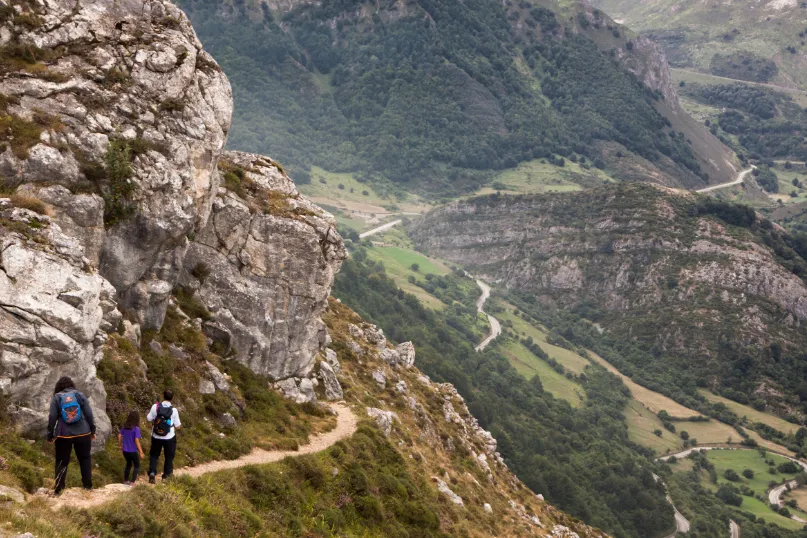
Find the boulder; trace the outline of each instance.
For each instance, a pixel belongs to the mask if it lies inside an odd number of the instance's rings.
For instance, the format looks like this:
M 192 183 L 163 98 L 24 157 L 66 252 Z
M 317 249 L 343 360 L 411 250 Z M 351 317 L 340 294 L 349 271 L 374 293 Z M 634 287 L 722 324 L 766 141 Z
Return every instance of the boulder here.
M 230 390 L 230 385 L 227 376 L 224 374 L 216 367 L 208 361 L 206 361 L 206 367 L 214 385 L 216 389 L 225 392 Z
M 386 436 L 390 436 L 394 422 L 394 421 L 398 419 L 397 415 L 393 412 L 389 411 L 385 411 L 377 408 L 367 408 L 368 416 L 374 419 L 376 423 Z
M 334 370 L 328 362 L 323 361 L 319 363 L 319 376 L 324 386 L 326 400 L 330 401 L 343 399 L 344 397 L 343 391 L 336 374 Z
M 378 369 L 373 371 L 371 375 L 373 379 L 376 383 L 380 389 L 386 388 L 386 376 L 383 370 Z
M 438 491 L 447 497 L 449 501 L 458 506 L 464 506 L 464 502 L 462 498 L 451 490 L 449 486 L 442 480 L 434 476 L 433 478 L 437 484 Z
M 402 367 L 406 368 L 410 368 L 414 365 L 415 361 L 415 348 L 412 342 L 404 342 L 399 344 L 395 349 L 399 357 L 399 363 Z
M 216 388 L 213 382 L 209 380 L 202 378 L 204 379 L 200 379 L 198 392 L 199 391 L 200 394 L 207 395 L 216 393 Z
M 232 428 L 236 426 L 237 422 L 233 415 L 229 412 L 225 412 L 218 418 L 224 428 Z
M 281 392 L 284 398 L 288 399 L 296 403 L 301 404 L 311 402 L 316 402 L 316 397 L 313 384 L 310 379 L 288 378 L 274 383 L 273 387 Z
M 338 359 L 337 353 L 333 350 L 327 347 L 324 352 L 325 354 L 325 359 L 334 371 L 336 375 L 341 375 L 342 372 L 341 365 Z
M 371 344 L 375 346 L 380 350 L 385 349 L 387 341 L 382 329 L 375 326 L 371 326 L 364 329 L 364 333 L 366 341 Z
M 24 494 L 20 491 L 16 489 L 6 486 L 0 485 L 0 500 L 10 500 L 16 503 L 25 503 L 25 498 Z
M 401 394 L 406 394 L 408 390 L 407 383 L 403 380 L 401 380 L 396 383 L 395 388 L 396 391 Z
M 484 503 L 483 508 L 486 513 L 492 513 L 493 511 L 492 506 L 488 503 Z
M 235 359 L 257 373 L 275 379 L 307 376 L 312 372 L 316 358 L 327 338 L 327 332 L 320 318 L 326 307 L 334 277 L 346 255 L 342 240 L 337 233 L 333 217 L 312 204 L 298 193 L 293 183 L 273 162 L 262 156 L 229 151 L 223 156 L 222 166 L 228 170 L 237 169 L 244 177 L 240 194 L 223 189 L 213 203 L 211 218 L 189 246 L 182 283 L 197 290 L 197 296 L 213 314 L 213 320 L 228 333 Z
M 380 351 L 379 356 L 383 361 L 392 366 L 397 366 L 400 361 L 400 355 L 394 350 L 385 348 Z

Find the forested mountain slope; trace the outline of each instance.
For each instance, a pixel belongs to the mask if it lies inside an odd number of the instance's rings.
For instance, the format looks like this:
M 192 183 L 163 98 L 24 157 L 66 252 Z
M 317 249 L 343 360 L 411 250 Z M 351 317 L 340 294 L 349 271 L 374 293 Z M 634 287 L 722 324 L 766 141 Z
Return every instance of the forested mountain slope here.
M 312 164 L 333 171 L 350 171 L 387 188 L 450 195 L 477 187 L 489 179 L 492 172 L 535 158 L 572 158 L 607 170 L 615 177 L 688 187 L 731 179 L 731 152 L 679 109 L 663 57 L 651 42 L 637 37 L 596 10 L 576 4 L 562 9 L 552 3 L 524 1 L 504 4 L 490 0 L 363 3 L 357 0 L 330 1 L 319 4 L 300 2 L 259 3 L 210 0 L 182 1 L 204 43 L 225 68 L 233 83 L 236 106 L 231 148 L 267 151 L 291 167 L 294 177 L 304 182 Z
M 804 237 L 790 235 L 745 207 L 641 185 L 606 186 L 589 192 L 565 195 L 512 197 L 495 195 L 452 204 L 429 213 L 415 231 L 416 242 L 429 253 L 466 266 L 471 270 L 543 304 L 569 310 L 601 325 L 607 337 L 631 340 L 646 353 L 625 353 L 632 370 L 650 386 L 685 399 L 698 386 L 712 386 L 746 400 L 777 405 L 784 414 L 804 412 L 797 396 L 804 371 L 804 324 L 807 319 L 807 267 Z

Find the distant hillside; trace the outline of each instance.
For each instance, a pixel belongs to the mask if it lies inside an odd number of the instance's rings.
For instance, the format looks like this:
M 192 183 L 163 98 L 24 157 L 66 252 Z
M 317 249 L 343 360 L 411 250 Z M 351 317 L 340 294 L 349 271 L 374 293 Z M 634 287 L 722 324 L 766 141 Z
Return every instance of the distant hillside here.
M 431 254 L 463 266 L 549 307 L 559 307 L 598 323 L 612 339 L 634 341 L 646 354 L 625 353 L 626 360 L 647 385 L 683 397 L 699 385 L 716 387 L 744 401 L 774 404 L 785 414 L 801 415 L 805 408 L 795 396 L 801 389 L 807 314 L 807 266 L 804 236 L 791 236 L 750 209 L 697 196 L 677 194 L 649 186 L 622 185 L 568 195 L 475 198 L 432 211 L 414 232 L 417 243 Z
M 688 187 L 732 179 L 731 152 L 680 109 L 663 57 L 653 43 L 635 36 L 597 10 L 577 4 L 563 9 L 552 3 L 524 1 L 505 5 L 494 0 L 393 2 L 367 3 L 356 0 L 323 3 L 283 2 L 272 4 L 210 0 L 181 1 L 205 45 L 221 63 L 232 81 L 237 106 L 229 145 L 239 149 L 269 152 L 288 165 L 297 182 L 307 182 L 312 164 L 330 171 L 347 171 L 387 192 L 404 190 L 432 195 L 454 195 L 489 182 L 494 172 L 528 160 L 545 159 L 561 166 L 565 158 L 607 170 L 612 177 Z
M 744 0 L 595 0 L 591 2 L 619 21 L 652 38 L 663 46 L 672 67 L 693 68 L 716 75 L 750 81 L 772 83 L 786 87 L 807 89 L 807 49 L 805 35 L 807 28 L 807 4 L 799 0 L 761 0 L 751 2 Z

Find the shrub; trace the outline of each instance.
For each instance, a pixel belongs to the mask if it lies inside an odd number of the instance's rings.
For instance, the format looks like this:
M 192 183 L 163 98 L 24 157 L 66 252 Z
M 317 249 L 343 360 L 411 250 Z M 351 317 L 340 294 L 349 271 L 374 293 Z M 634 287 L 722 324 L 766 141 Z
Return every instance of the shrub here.
M 32 465 L 23 461 L 15 461 L 10 464 L 9 472 L 17 478 L 24 489 L 30 493 L 34 492 L 43 485 L 43 481 L 37 469 Z
M 726 469 L 724 472 L 724 477 L 728 480 L 734 482 L 740 481 L 740 477 L 737 472 L 732 469 Z
M 169 112 L 173 112 L 177 111 L 179 112 L 183 111 L 185 107 L 185 103 L 181 99 L 175 98 L 167 98 L 161 102 L 159 108 L 164 111 Z
M 130 217 L 136 209 L 129 199 L 135 191 L 135 185 L 132 179 L 133 172 L 131 167 L 132 153 L 128 142 L 121 140 L 111 140 L 105 156 L 107 184 L 104 189 L 105 209 L 104 221 L 108 226 L 112 226 L 124 219 Z
M 750 479 L 748 480 L 753 479 L 755 474 L 753 470 L 751 469 L 744 469 L 742 473 L 745 478 Z
M 178 286 L 175 291 L 175 296 L 179 305 L 183 312 L 191 318 L 200 318 L 205 321 L 212 319 L 212 316 L 205 306 L 197 299 L 193 290 L 182 286 Z
M 780 473 L 785 474 L 791 474 L 798 473 L 800 469 L 799 465 L 792 461 L 788 461 L 778 465 L 777 469 Z

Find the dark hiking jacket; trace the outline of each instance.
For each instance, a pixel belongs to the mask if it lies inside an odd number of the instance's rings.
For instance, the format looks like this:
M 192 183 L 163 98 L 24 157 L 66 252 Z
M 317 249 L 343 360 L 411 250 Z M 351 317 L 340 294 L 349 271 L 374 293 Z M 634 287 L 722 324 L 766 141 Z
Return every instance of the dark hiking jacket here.
M 48 424 L 48 439 L 49 441 L 55 438 L 62 438 L 77 437 L 96 433 L 96 427 L 91 407 L 86 397 L 80 392 L 75 389 L 71 388 L 54 395 L 51 401 Z M 60 396 L 69 393 L 74 393 L 81 409 L 81 419 L 77 422 L 73 424 L 68 424 L 64 423 L 61 416 Z

